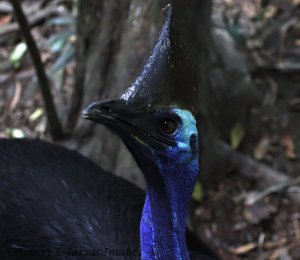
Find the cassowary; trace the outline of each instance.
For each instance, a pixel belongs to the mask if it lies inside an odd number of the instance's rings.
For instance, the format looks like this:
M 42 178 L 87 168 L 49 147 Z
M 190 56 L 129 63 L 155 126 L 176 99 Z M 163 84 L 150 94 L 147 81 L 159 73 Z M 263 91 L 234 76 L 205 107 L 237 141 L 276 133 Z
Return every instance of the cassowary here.
M 128 182 L 104 171 L 77 153 L 45 142 L 24 140 L 0 140 L 0 249 L 1 259 L 41 259 L 45 258 L 78 259 L 152 259 L 172 260 L 183 259 L 215 259 L 216 257 L 211 250 L 188 234 L 186 240 L 186 220 L 189 201 L 199 172 L 199 138 L 195 116 L 197 78 L 189 58 L 172 27 L 170 11 L 158 41 L 149 59 L 140 75 L 119 100 L 95 102 L 84 110 L 83 117 L 106 126 L 122 138 L 143 172 L 147 183 L 146 198 L 143 192 Z M 199 252 L 190 253 L 187 248 Z

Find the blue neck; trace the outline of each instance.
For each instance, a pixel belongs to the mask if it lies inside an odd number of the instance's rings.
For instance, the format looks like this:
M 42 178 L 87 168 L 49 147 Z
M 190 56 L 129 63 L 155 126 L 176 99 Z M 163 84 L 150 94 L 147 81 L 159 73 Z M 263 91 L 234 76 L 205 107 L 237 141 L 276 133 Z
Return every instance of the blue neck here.
M 185 167 L 181 167 L 174 165 L 167 167 L 167 169 L 161 169 L 158 171 L 151 172 L 145 174 L 147 182 L 147 194 L 144 206 L 140 228 L 141 236 L 141 243 L 142 259 L 146 260 L 155 259 L 166 259 L 175 260 L 180 259 L 185 260 L 189 259 L 189 255 L 186 244 L 186 237 L 185 233 L 186 227 L 186 221 L 188 209 L 188 205 L 198 174 L 198 163 L 194 163 Z

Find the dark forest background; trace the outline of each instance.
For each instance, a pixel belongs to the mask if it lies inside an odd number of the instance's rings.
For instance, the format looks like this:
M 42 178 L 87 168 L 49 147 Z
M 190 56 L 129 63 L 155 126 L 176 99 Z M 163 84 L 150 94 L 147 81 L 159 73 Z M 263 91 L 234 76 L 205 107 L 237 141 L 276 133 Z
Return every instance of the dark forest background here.
M 190 227 L 202 238 L 215 247 L 224 259 L 298 259 L 300 242 L 299 182 L 300 118 L 300 1 L 294 0 L 213 0 L 202 0 L 202 11 L 190 14 L 198 17 L 197 31 L 185 32 L 188 37 L 195 37 L 199 43 L 199 48 L 192 51 L 200 75 L 201 85 L 199 103 L 201 107 L 202 164 L 201 177 L 193 195 L 189 223 Z M 81 110 L 94 100 L 118 98 L 142 68 L 152 49 L 164 19 L 164 9 L 170 1 L 148 0 L 52 0 L 31 0 L 15 1 L 0 1 L 0 137 L 11 138 L 40 138 L 53 141 L 78 151 L 108 170 L 133 182 L 140 187 L 145 188 L 143 177 L 129 153 L 120 140 L 103 127 L 81 119 Z M 19 12 L 25 14 L 26 23 L 18 23 Z M 53 101 L 50 95 L 45 101 L 45 93 L 48 86 L 51 90 Z M 11 3 L 23 5 L 19 11 Z M 40 67 L 35 54 L 41 58 Z

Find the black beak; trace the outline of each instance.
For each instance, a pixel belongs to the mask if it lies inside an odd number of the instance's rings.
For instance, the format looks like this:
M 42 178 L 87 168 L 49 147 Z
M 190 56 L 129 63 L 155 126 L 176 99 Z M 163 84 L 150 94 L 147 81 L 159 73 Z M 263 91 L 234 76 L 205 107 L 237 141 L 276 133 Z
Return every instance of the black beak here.
M 141 113 L 137 112 L 133 105 L 128 105 L 122 100 L 111 100 L 109 101 L 99 101 L 95 102 L 90 105 L 83 111 L 82 115 L 84 118 L 95 122 L 104 125 L 122 137 L 122 138 L 133 134 L 138 136 L 149 137 L 148 133 L 142 130 L 135 124 L 135 120 Z
M 139 108 L 139 106 L 132 104 L 128 104 L 124 101 L 120 99 L 121 100 L 99 101 L 95 102 L 88 106 L 82 113 L 83 118 L 93 121 L 100 124 L 104 125 L 120 136 L 125 142 L 130 138 L 135 137 L 139 139 L 148 144 L 152 144 L 156 146 L 169 146 L 175 144 L 172 142 L 168 142 L 157 137 L 152 135 L 137 122 L 145 116 L 146 111 Z
M 104 117 L 113 118 L 112 111 L 112 104 L 110 104 L 114 101 L 106 101 L 100 102 L 102 101 L 98 101 L 91 104 L 83 110 L 82 114 L 83 118 L 103 124 L 105 124 L 103 121 Z
M 97 101 L 89 105 L 82 113 L 83 118 L 93 121 L 100 124 L 104 125 L 113 131 L 120 135 L 130 129 L 135 127 L 130 123 L 133 117 L 130 112 L 130 108 L 121 100 L 111 100 L 109 101 Z

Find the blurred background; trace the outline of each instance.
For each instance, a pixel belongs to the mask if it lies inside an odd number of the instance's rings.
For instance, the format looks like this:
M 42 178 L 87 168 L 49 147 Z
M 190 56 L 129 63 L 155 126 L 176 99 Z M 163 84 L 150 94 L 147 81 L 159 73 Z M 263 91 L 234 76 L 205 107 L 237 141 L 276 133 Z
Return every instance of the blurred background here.
M 207 79 L 203 85 L 201 102 L 205 119 L 201 179 L 196 185 L 192 200 L 188 225 L 204 240 L 214 247 L 224 259 L 300 259 L 300 160 L 300 0 L 201 0 L 206 2 L 207 10 L 201 10 L 208 15 L 203 16 L 203 30 L 211 33 L 203 33 L 203 48 L 208 54 L 203 71 Z M 19 12 L 13 8 L 10 1 L 1 0 L 0 5 L 0 138 L 39 138 L 55 142 L 80 152 L 108 170 L 131 181 L 140 187 L 145 188 L 143 177 L 129 153 L 120 140 L 103 127 L 81 119 L 81 110 L 94 100 L 118 98 L 142 68 L 152 49 L 164 19 L 163 9 L 169 1 L 149 0 L 29 0 L 17 1 L 22 7 L 21 13 L 25 14 L 26 23 L 18 23 Z M 38 62 L 36 56 L 40 56 L 42 64 Z

